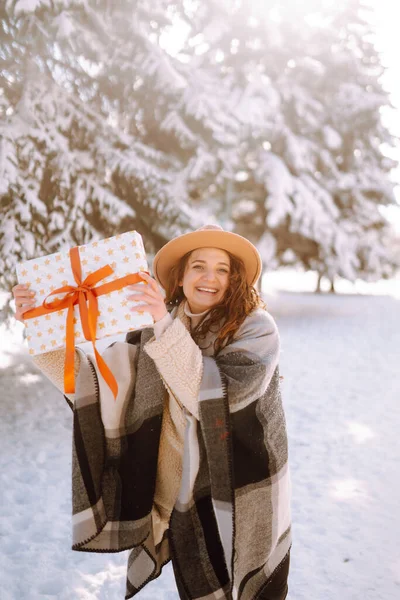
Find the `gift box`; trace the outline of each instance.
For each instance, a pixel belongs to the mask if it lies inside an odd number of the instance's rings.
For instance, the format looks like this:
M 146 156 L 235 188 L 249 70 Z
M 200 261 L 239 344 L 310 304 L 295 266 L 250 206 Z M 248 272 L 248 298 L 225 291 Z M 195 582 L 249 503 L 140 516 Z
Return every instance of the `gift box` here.
M 126 295 L 134 293 L 125 288 L 130 284 L 140 282 L 146 285 L 137 273 L 148 270 L 145 252 L 141 236 L 137 232 L 132 231 L 74 248 L 17 264 L 18 283 L 29 285 L 36 293 L 36 307 L 24 314 L 29 352 L 32 356 L 65 347 L 73 357 L 74 345 L 90 340 L 94 343 L 98 339 L 153 325 L 153 320 L 150 313 L 144 311 L 130 312 Z

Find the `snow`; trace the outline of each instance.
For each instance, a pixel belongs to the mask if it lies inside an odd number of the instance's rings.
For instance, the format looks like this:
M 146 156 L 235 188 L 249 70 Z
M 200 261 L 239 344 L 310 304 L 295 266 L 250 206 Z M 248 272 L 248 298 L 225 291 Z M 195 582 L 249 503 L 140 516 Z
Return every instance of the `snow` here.
M 332 150 L 337 150 L 341 147 L 342 143 L 342 138 L 336 130 L 331 127 L 327 125 L 327 126 L 323 127 L 322 134 L 323 132 L 324 141 L 327 147 Z
M 400 416 L 398 366 L 400 281 L 372 284 L 337 282 L 339 294 L 312 294 L 316 278 L 314 273 L 301 274 L 290 269 L 265 274 L 263 284 L 267 306 L 278 324 L 282 341 L 281 361 L 282 391 L 287 420 L 293 489 L 293 543 L 288 600 L 396 600 L 400 593 L 400 552 L 398 543 L 400 492 L 398 469 Z M 30 362 L 22 338 L 22 325 L 17 322 L 11 331 L 1 330 L 0 363 L 0 383 L 2 390 L 0 429 L 3 451 L 0 456 L 0 535 L 0 579 L 2 583 L 2 600 L 103 600 L 124 598 L 127 554 L 98 554 L 71 552 L 70 470 L 71 466 L 71 412 L 62 397 Z M 167 565 L 159 579 L 149 585 L 137 595 L 138 600 L 178 600 L 171 565 Z

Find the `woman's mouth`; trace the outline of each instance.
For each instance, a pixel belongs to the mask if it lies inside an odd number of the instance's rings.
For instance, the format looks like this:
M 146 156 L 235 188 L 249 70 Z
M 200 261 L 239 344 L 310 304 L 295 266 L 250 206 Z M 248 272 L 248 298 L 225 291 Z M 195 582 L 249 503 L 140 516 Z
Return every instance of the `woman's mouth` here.
M 199 287 L 195 289 L 202 293 L 212 295 L 218 294 L 216 293 L 219 291 L 212 288 L 203 287 Z

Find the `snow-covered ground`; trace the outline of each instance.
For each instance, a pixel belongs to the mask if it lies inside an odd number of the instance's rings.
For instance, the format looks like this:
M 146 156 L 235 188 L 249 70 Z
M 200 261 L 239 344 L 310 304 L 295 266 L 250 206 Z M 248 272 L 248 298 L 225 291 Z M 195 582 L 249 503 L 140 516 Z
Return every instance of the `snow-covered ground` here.
M 276 320 L 282 337 L 281 373 L 284 377 L 282 388 L 288 427 L 293 488 L 293 537 L 289 600 L 397 600 L 400 596 L 400 468 L 400 380 L 398 375 L 400 351 L 400 282 L 386 287 L 386 296 L 377 295 L 378 287 L 370 288 L 368 294 L 351 293 L 314 295 L 309 291 L 314 283 L 301 276 L 304 291 L 299 291 L 297 275 L 266 276 L 264 283 L 268 308 Z M 21 341 L 20 325 L 11 333 L 0 330 L 0 429 L 1 441 L 0 468 L 0 600 L 122 600 L 124 596 L 127 554 L 97 554 L 71 552 L 70 479 L 71 457 L 71 412 L 62 397 L 33 366 Z M 171 567 L 167 564 L 160 578 L 137 595 L 138 600 L 178 600 Z M 282 282 L 286 281 L 286 291 L 276 289 Z

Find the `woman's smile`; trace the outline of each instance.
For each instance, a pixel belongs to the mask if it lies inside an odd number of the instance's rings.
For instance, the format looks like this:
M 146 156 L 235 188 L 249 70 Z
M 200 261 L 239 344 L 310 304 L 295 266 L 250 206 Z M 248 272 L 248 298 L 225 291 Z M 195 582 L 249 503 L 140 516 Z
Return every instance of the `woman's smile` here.
M 197 290 L 198 291 L 202 293 L 212 294 L 216 294 L 218 291 L 219 290 L 208 288 L 202 287 L 198 287 Z
M 229 286 L 230 268 L 230 258 L 228 253 L 223 250 L 215 248 L 202 248 L 194 250 L 190 256 L 184 272 L 183 279 L 180 285 L 182 285 L 184 294 L 188 302 L 190 310 L 194 313 L 200 313 L 208 310 L 222 301 L 225 293 Z

